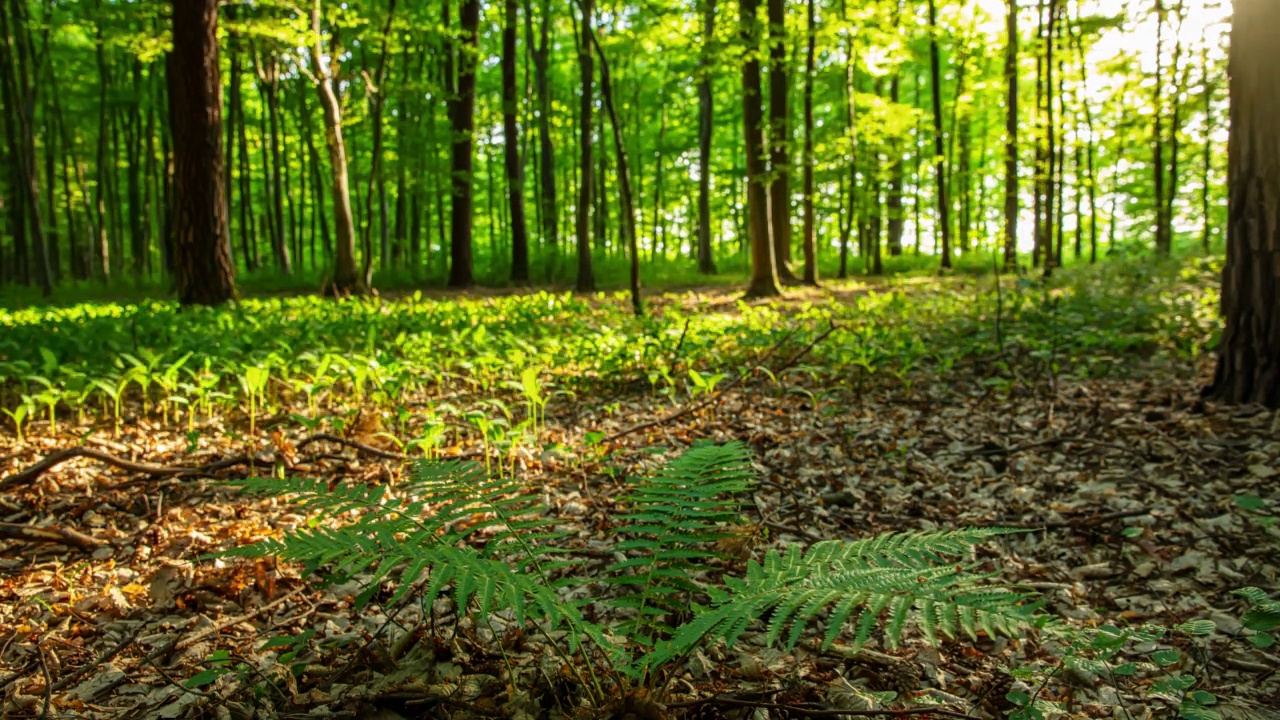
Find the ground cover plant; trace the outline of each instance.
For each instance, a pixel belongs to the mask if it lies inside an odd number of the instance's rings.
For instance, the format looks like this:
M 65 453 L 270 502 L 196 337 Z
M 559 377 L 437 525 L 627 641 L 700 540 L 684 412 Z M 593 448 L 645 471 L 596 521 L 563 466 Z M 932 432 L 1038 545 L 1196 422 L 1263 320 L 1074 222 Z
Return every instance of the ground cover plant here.
M 1026 717 L 1263 717 L 1277 698 L 1270 637 L 1275 628 L 1274 415 L 1200 400 L 1216 339 L 1216 260 L 1116 262 L 1042 278 L 909 276 L 792 292 L 783 302 L 747 302 L 717 287 L 655 296 L 645 317 L 634 316 L 625 295 L 508 294 L 465 298 L 248 298 L 227 309 L 179 309 L 171 303 L 90 304 L 5 311 L 3 318 L 4 500 L 3 688 L 6 714 L 266 717 L 305 714 L 424 717 L 681 717 L 891 713 Z

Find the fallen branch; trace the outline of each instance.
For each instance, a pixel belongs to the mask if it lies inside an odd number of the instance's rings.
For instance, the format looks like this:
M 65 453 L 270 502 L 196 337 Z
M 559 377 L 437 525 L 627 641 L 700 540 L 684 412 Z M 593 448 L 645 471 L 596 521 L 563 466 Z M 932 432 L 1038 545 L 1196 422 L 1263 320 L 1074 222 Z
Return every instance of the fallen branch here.
M 749 370 L 740 374 L 722 389 L 697 402 L 688 405 L 665 416 L 638 424 L 614 433 L 603 439 L 601 444 L 606 444 L 635 433 L 669 423 L 719 402 L 727 392 L 742 384 L 756 369 L 762 367 L 767 360 L 772 357 L 793 334 L 794 329 L 771 346 Z M 829 327 L 798 352 L 773 371 L 774 376 L 791 367 L 840 327 L 833 321 Z
M 38 526 L 0 522 L 0 539 L 22 541 L 27 542 L 60 544 L 77 548 L 86 552 L 92 552 L 103 545 L 93 538 L 73 530 L 51 526 Z
M 0 491 L 34 482 L 38 478 L 55 467 L 70 460 L 81 457 L 92 459 L 129 472 L 145 474 L 155 477 L 181 476 L 186 477 L 207 475 L 218 470 L 249 462 L 249 457 L 242 455 L 234 456 L 198 467 L 170 466 L 130 461 L 107 452 L 87 447 L 80 446 L 56 450 L 26 469 L 0 480 Z
M 83 666 L 64 676 L 52 685 L 51 690 L 57 692 L 75 683 L 94 669 L 110 661 L 120 653 L 134 643 L 141 634 L 145 624 L 139 624 L 134 631 L 123 639 L 114 647 L 104 653 L 94 661 Z

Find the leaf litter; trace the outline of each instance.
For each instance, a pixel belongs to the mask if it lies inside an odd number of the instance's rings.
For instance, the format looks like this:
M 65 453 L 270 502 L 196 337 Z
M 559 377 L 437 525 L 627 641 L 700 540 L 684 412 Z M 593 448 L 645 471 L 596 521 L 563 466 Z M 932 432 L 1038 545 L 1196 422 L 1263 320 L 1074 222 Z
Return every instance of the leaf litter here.
M 751 530 L 720 548 L 741 558 L 756 557 L 769 547 L 898 531 L 993 525 L 1027 529 L 981 550 L 980 558 L 1005 579 L 1038 591 L 1049 613 L 1078 628 L 1211 620 L 1203 647 L 1182 660 L 1220 700 L 1220 717 L 1273 717 L 1280 702 L 1280 651 L 1241 642 L 1239 587 L 1277 588 L 1277 527 L 1267 519 L 1280 502 L 1280 414 L 1254 407 L 1230 408 L 1200 400 L 1213 359 L 1134 345 L 1071 350 L 1064 341 L 1059 358 L 1019 339 L 1012 313 L 998 343 L 977 344 L 944 371 L 931 359 L 902 372 L 857 362 L 870 320 L 843 313 L 815 323 L 812 304 L 834 296 L 842 307 L 860 297 L 811 293 L 772 310 L 781 320 L 769 340 L 726 336 L 681 355 L 690 312 L 753 315 L 763 306 L 737 306 L 721 291 L 666 296 L 654 304 L 666 323 L 668 357 L 647 360 L 677 378 L 698 365 L 704 382 L 657 381 L 628 372 L 601 373 L 544 406 L 541 447 L 495 448 L 458 429 L 437 447 L 439 454 L 506 463 L 540 491 L 569 536 L 564 542 L 601 567 L 613 560 L 612 519 L 628 478 L 644 474 L 697 439 L 745 441 L 754 451 L 762 481 L 747 503 Z M 302 568 L 268 561 L 213 560 L 207 554 L 304 526 L 309 519 L 278 499 L 246 499 L 217 482 L 221 477 L 279 473 L 367 483 L 395 482 L 403 471 L 401 439 L 415 435 L 414 418 L 396 432 L 391 414 L 367 398 L 340 434 L 281 421 L 306 410 L 304 399 L 279 395 L 276 417 L 258 418 L 256 437 L 237 413 L 211 417 L 196 435 L 158 420 L 131 400 L 118 434 L 109 419 L 50 436 L 30 427 L 22 444 L 7 435 L 0 451 L 0 484 L 67 446 L 68 436 L 124 465 L 77 456 L 9 487 L 0 504 L 6 529 L 0 561 L 0 687 L 5 717 L 576 717 L 575 692 L 538 637 L 524 635 L 511 617 L 479 626 L 443 599 L 424 609 L 409 596 L 392 606 L 390 586 L 358 610 L 359 579 L 325 587 Z M 674 678 L 666 704 L 614 709 L 616 717 L 708 717 L 708 706 L 730 717 L 780 718 L 815 709 L 865 714 L 927 701 L 977 717 L 1002 717 L 1011 709 L 1004 695 L 1021 687 L 1079 717 L 1158 717 L 1176 714 L 1176 701 L 1146 694 L 1142 676 L 1123 683 L 1077 668 L 1039 686 L 1003 673 L 1002 667 L 1051 668 L 1062 649 L 1044 637 L 875 648 L 857 653 L 802 644 L 789 654 L 763 646 L 763 633 L 749 634 L 731 648 L 713 644 L 690 658 Z M 496 386 L 402 397 L 403 404 L 474 406 L 494 396 L 518 406 L 518 393 Z M 988 311 L 945 333 L 988 332 L 996 320 Z M 1106 357 L 1123 372 L 1091 372 Z

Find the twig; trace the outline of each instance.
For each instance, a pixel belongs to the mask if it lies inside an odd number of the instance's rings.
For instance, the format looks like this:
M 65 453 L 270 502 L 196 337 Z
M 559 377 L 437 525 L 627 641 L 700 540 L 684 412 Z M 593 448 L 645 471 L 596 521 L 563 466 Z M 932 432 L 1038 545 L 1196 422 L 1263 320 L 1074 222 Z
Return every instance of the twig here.
M 225 629 L 247 621 L 273 609 L 302 593 L 308 587 L 304 585 L 285 595 L 254 610 L 224 621 L 200 631 L 189 637 L 176 636 L 143 658 L 143 662 L 152 663 L 173 651 L 187 647 Z
M 93 662 L 83 666 L 63 677 L 52 685 L 52 691 L 59 691 L 69 686 L 94 669 L 108 662 L 133 643 L 142 633 L 145 624 L 139 624 L 132 634 L 128 636 Z
M 1117 520 L 1148 515 L 1152 512 L 1151 507 L 1133 510 L 1117 511 L 1086 516 L 1076 516 L 1064 521 L 1046 522 L 1017 522 L 1019 521 L 982 523 L 975 525 L 977 527 L 998 527 L 1023 528 L 1032 530 L 1045 529 L 1077 529 L 1106 523 Z
M 748 371 L 742 373 L 717 393 L 710 394 L 704 399 L 686 406 L 665 416 L 626 428 L 606 437 L 601 442 L 605 444 L 615 441 L 623 437 L 674 421 L 711 405 L 719 402 L 726 393 L 740 385 L 758 368 L 762 367 L 796 331 L 792 330 L 770 347 Z M 790 367 L 841 326 L 832 322 L 828 329 L 823 332 L 801 350 L 781 365 L 774 374 Z
M 296 445 L 296 449 L 300 450 L 307 446 L 318 442 L 327 441 L 357 450 L 381 459 L 394 460 L 403 460 L 407 457 L 400 453 L 385 451 L 360 442 L 325 433 L 318 433 L 305 438 Z
M 101 547 L 101 543 L 91 537 L 73 530 L 54 526 L 44 527 L 4 522 L 0 522 L 0 539 L 24 541 L 28 542 L 60 544 L 76 548 L 86 552 L 91 552 Z
M 905 717 L 927 715 L 973 720 L 973 716 L 942 707 L 932 706 L 899 710 L 857 710 L 823 709 L 808 707 L 801 705 L 793 705 L 721 696 L 698 700 L 666 704 L 666 708 L 691 707 L 708 704 L 714 704 L 785 711 L 790 714 L 811 717 Z
M 43 647 L 38 645 L 36 649 L 40 665 L 45 682 L 43 697 L 43 704 L 40 716 L 41 720 L 47 720 L 52 702 L 52 682 L 48 668 L 44 655 Z

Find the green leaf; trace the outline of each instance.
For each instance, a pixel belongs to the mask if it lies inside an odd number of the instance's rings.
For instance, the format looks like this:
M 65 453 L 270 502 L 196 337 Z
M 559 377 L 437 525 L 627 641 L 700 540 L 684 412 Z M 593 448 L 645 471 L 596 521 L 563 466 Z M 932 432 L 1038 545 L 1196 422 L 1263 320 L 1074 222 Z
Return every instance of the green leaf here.
M 1251 495 L 1239 495 L 1234 498 L 1236 505 L 1246 510 L 1253 511 L 1261 511 L 1266 508 L 1267 503 L 1264 499 Z
M 1174 629 L 1185 634 L 1195 636 L 1204 636 L 1213 633 L 1217 626 L 1210 620 L 1201 619 L 1185 622 L 1174 626 Z
M 229 671 L 221 668 L 209 668 L 199 672 L 186 681 L 185 686 L 189 688 L 198 688 L 210 684 Z

